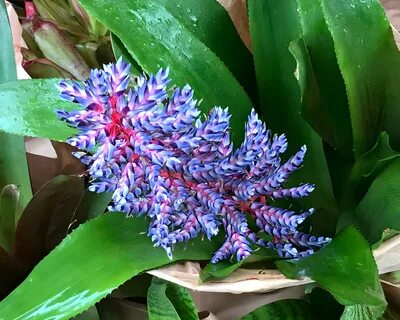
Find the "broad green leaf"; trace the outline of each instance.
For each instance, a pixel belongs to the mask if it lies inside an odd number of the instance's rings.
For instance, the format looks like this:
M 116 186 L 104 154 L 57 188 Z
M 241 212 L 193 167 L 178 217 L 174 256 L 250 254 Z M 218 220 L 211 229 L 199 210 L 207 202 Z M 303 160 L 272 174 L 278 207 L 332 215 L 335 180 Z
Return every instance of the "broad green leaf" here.
M 149 320 L 198 320 L 199 318 L 191 296 L 187 289 L 153 276 L 153 279 L 147 295 L 147 303 L 149 316 Z
M 380 174 L 374 181 L 366 194 L 356 209 L 355 213 L 355 217 L 363 233 L 371 244 L 379 242 L 385 229 L 392 229 L 400 231 L 400 183 L 400 161 L 398 158 Z
M 234 131 L 233 139 L 237 145 L 243 140 L 244 124 L 251 109 L 252 103 L 243 89 L 228 69 L 214 53 L 177 19 L 171 11 L 154 0 L 140 0 L 136 1 L 124 0 L 118 1 L 118 5 L 113 0 L 79 0 L 86 10 L 118 36 L 132 56 L 146 72 L 153 73 L 161 67 L 169 66 L 172 83 L 179 86 L 189 83 L 194 90 L 197 99 L 202 99 L 201 110 L 206 111 L 215 106 L 227 106 L 232 114 L 231 125 Z M 132 32 L 125 32 L 132 29 Z
M 224 278 L 226 277 L 242 265 L 243 261 L 238 262 L 234 263 L 229 260 L 224 260 L 217 263 L 208 263 L 201 271 L 199 277 L 201 282 L 205 282 L 212 279 L 219 278 Z
M 257 101 L 258 97 L 253 58 L 249 50 L 246 48 L 225 8 L 217 1 L 213 0 L 204 0 L 200 1 L 196 0 L 154 0 L 159 4 L 164 6 L 180 23 L 211 50 L 215 53 L 218 57 L 228 68 L 249 94 L 253 101 Z
M 289 45 L 289 49 L 291 53 L 296 60 L 296 71 L 295 75 L 301 90 L 301 111 L 303 116 L 320 136 L 331 145 L 336 145 L 331 126 L 328 123 L 328 118 L 325 110 L 321 107 L 322 99 L 319 87 L 307 48 L 303 38 L 292 41 Z
M 309 277 L 314 280 L 333 295 L 340 303 L 346 306 L 365 305 L 377 317 L 382 314 L 386 306 L 385 298 L 380 283 L 376 264 L 368 243 L 358 231 L 354 227 L 350 226 L 338 233 L 331 243 L 313 255 L 298 260 L 280 261 L 276 263 L 280 271 L 290 278 L 305 277 Z
M 2 147 L 2 152 L 0 152 L 0 189 L 10 184 L 16 184 L 20 186 L 20 201 L 17 216 L 19 216 L 21 211 L 26 205 L 32 195 L 29 177 L 29 173 L 25 153 L 25 146 L 23 137 L 18 137 L 2 132 L 0 126 L 0 144 Z M 4 82 L 16 80 L 17 76 L 14 54 L 14 49 L 6 6 L 4 1 L 0 1 L 0 41 L 1 45 L 0 56 L 0 84 Z M 2 104 L 0 107 L 0 116 L 9 121 L 12 114 L 8 113 L 2 99 Z
M 207 260 L 218 247 L 219 242 L 197 239 L 185 245 L 177 245 L 174 251 L 173 260 L 169 259 L 163 249 L 153 247 L 151 240 L 147 235 L 148 223 L 143 217 L 127 219 L 122 213 L 110 213 L 101 216 L 82 225 L 65 238 L 44 260 L 39 263 L 28 277 L 19 287 L 0 303 L 0 316 L 1 320 L 32 318 L 36 320 L 55 318 L 60 319 L 67 319 L 80 313 L 107 295 L 114 289 L 137 274 L 179 260 Z
M 0 246 L 8 252 L 10 252 L 14 239 L 16 220 L 16 215 L 19 197 L 19 191 L 17 185 L 6 185 L 2 190 L 0 196 Z
M 59 93 L 58 85 L 61 79 L 37 79 L 33 80 L 29 80 L 11 81 L 6 83 L 0 84 L 0 99 L 2 102 L 0 116 L 0 131 L 20 135 L 48 138 L 54 140 L 65 141 L 67 137 L 76 132 L 73 128 L 67 127 L 65 123 L 59 120 L 56 115 L 56 110 L 60 109 L 73 110 L 77 105 L 61 100 Z M 17 150 L 19 146 L 1 143 L 5 150 Z M 11 159 L 13 164 L 21 162 L 15 159 Z M 18 170 L 22 170 L 19 166 Z
M 121 57 L 127 62 L 131 64 L 131 67 L 130 72 L 135 75 L 137 76 L 142 73 L 141 69 L 137 62 L 133 59 L 131 55 L 125 47 L 125 46 L 121 41 L 115 34 L 111 34 L 111 40 L 113 52 L 116 60 L 117 60 Z
M 400 120 L 400 94 L 398 82 L 398 76 L 400 72 L 400 55 L 393 38 L 392 30 L 379 1 L 375 0 L 362 1 L 358 0 L 320 0 L 328 27 L 333 39 L 339 66 L 345 82 L 350 109 L 355 153 L 357 157 L 370 150 L 374 145 L 382 129 L 386 129 L 394 143 L 395 148 L 400 147 L 400 135 L 398 118 Z
M 288 136 L 289 146 L 288 153 L 292 154 L 298 151 L 303 144 L 307 145 L 308 151 L 303 168 L 293 177 L 292 182 L 310 182 L 316 184 L 316 189 L 308 199 L 304 199 L 301 203 L 319 208 L 325 208 L 333 213 L 335 206 L 329 174 L 324 155 L 321 139 L 305 120 L 301 117 L 301 102 L 300 87 L 295 77 L 296 62 L 289 49 L 290 43 L 300 38 L 302 32 L 297 9 L 295 1 L 282 1 L 268 0 L 262 1 L 248 0 L 249 18 L 256 72 L 260 96 L 261 109 L 268 125 L 274 133 L 284 133 Z
M 2 45 L 2 49 L 0 51 L 0 83 L 12 80 L 16 80 L 17 77 L 14 54 L 14 48 L 12 39 L 12 35 L 7 12 L 5 1 L 0 1 L 0 40 Z
M 283 300 L 262 306 L 241 318 L 241 320 L 307 320 L 312 319 L 312 314 L 310 304 L 303 300 L 299 300 L 291 299 L 289 300 Z
M 325 21 L 319 1 L 311 0 L 297 0 L 297 5 L 303 32 L 302 37 L 304 42 L 309 60 L 303 59 L 303 62 L 308 63 L 307 78 L 311 72 L 314 76 L 315 85 L 308 88 L 305 93 L 308 96 L 315 96 L 313 100 L 309 100 L 303 101 L 303 114 L 305 118 L 323 138 L 347 157 L 352 157 L 352 135 L 351 124 L 346 91 L 343 78 L 338 65 L 332 37 Z M 296 58 L 300 69 L 301 64 L 298 58 Z
M 51 180 L 36 193 L 25 209 L 18 223 L 15 235 L 14 258 L 23 266 L 24 270 L 29 271 L 67 235 L 72 219 L 73 215 L 84 192 L 84 187 L 81 178 L 64 176 L 59 176 Z

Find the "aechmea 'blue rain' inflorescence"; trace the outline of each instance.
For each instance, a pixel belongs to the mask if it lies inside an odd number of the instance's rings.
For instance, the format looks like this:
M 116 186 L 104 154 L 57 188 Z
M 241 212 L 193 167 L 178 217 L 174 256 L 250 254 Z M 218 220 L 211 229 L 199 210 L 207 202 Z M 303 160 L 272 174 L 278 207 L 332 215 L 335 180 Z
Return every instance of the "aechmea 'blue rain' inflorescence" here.
M 250 255 L 255 244 L 276 249 L 282 257 L 303 257 L 329 242 L 330 238 L 310 236 L 296 229 L 314 210 L 309 210 L 298 214 L 293 211 L 274 207 L 271 203 L 274 199 L 307 197 L 314 188 L 310 183 L 287 189 L 281 185 L 301 166 L 306 152 L 305 146 L 286 162 L 281 163 L 281 155 L 287 148 L 287 141 L 284 135 L 272 135 L 253 110 L 250 115 L 246 127 L 245 139 L 240 147 L 233 151 L 229 129 L 230 114 L 227 109 L 216 107 L 202 120 L 192 89 L 187 85 L 180 89 L 167 90 L 169 69 L 163 69 L 147 78 L 143 76 L 137 78 L 133 89 L 128 88 L 131 80 L 129 73 L 130 66 L 120 59 L 117 63 L 104 66 L 104 70 L 93 70 L 88 80 L 83 83 L 64 81 L 60 82 L 61 98 L 82 105 L 80 109 L 72 112 L 58 111 L 58 117 L 79 130 L 78 134 L 68 139 L 68 143 L 81 150 L 74 155 L 87 165 L 91 179 L 90 190 L 96 192 L 114 192 L 109 210 L 124 212 L 129 215 L 147 215 L 151 220 L 148 233 L 155 245 L 164 248 L 171 258 L 174 243 L 185 242 L 201 233 L 210 238 L 218 233 L 221 223 L 226 232 L 225 242 L 211 259 L 215 262 L 235 256 L 238 261 Z M 253 218 L 259 228 L 272 236 L 272 241 L 264 241 L 248 226 L 246 214 Z

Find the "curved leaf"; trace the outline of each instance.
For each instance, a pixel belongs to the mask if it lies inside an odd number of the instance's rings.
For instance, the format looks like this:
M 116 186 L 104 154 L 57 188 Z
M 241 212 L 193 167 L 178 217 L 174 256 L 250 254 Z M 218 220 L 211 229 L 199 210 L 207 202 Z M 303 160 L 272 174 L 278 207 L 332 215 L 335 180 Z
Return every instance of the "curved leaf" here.
M 127 50 L 122 42 L 115 34 L 111 34 L 111 42 L 114 55 L 116 60 L 117 60 L 121 57 L 127 62 L 131 64 L 131 67 L 130 72 L 135 75 L 137 76 L 141 73 L 141 69 L 137 62 L 134 60 Z
M 400 161 L 398 158 L 380 174 L 374 181 L 366 194 L 356 209 L 355 214 L 356 219 L 363 233 L 372 245 L 373 244 L 381 240 L 384 230 L 388 228 L 400 231 Z
M 19 191 L 17 185 L 6 185 L 2 190 L 0 196 L 0 246 L 8 252 L 10 252 L 14 239 L 16 220 L 16 216 L 17 206 L 19 198 Z
M 14 48 L 12 38 L 11 28 L 9 22 L 9 18 L 7 12 L 6 5 L 5 1 L 0 1 L 0 40 L 2 45 L 2 49 L 0 51 L 0 83 L 8 81 L 17 79 L 17 74 L 16 70 L 14 52 Z
M 171 263 L 163 249 L 154 247 L 147 235 L 148 224 L 143 217 L 127 219 L 124 214 L 116 213 L 110 213 L 99 217 L 82 225 L 73 232 L 41 262 L 36 267 L 24 282 L 6 298 L 0 304 L 0 316 L 1 320 L 32 318 L 36 320 L 53 318 L 62 319 L 67 319 L 82 312 L 126 281 L 141 272 Z M 208 260 L 221 243 L 197 239 L 186 244 L 177 246 L 174 251 L 173 261 L 182 260 Z
M 67 235 L 72 218 L 76 208 L 84 192 L 84 186 L 81 178 L 64 176 L 58 176 L 47 183 L 36 193 L 25 209 L 17 226 L 15 235 L 14 258 L 23 266 L 25 271 L 29 271 L 63 239 Z
M 217 55 L 220 60 L 226 65 L 254 101 L 258 99 L 253 57 L 241 39 L 228 13 L 221 4 L 214 0 L 184 0 L 154 0 L 162 5 L 187 29 Z
M 344 155 L 351 158 L 353 153 L 352 146 L 352 131 L 346 89 L 342 75 L 338 65 L 337 59 L 332 37 L 328 29 L 319 1 L 311 0 L 297 0 L 298 8 L 303 34 L 303 38 L 309 58 L 310 67 L 314 75 L 316 84 L 318 89 L 312 88 L 307 93 L 312 95 L 318 93 L 320 98 L 316 101 L 311 101 L 303 106 L 304 116 L 321 136 Z
M 299 85 L 295 78 L 296 62 L 289 49 L 290 43 L 300 38 L 302 31 L 295 1 L 283 1 L 267 0 L 263 1 L 248 0 L 249 9 L 250 31 L 252 39 L 254 57 L 262 111 L 268 126 L 276 133 L 286 133 L 289 143 L 289 153 L 296 153 L 302 145 L 307 144 L 308 151 L 303 168 L 294 176 L 293 183 L 300 182 L 300 183 L 309 182 L 316 184 L 316 189 L 308 199 L 302 199 L 302 203 L 320 208 L 324 208 L 331 212 L 335 212 L 335 205 L 330 178 L 325 158 L 321 139 L 305 120 L 301 117 L 301 98 Z
M 198 320 L 199 318 L 196 309 L 189 291 L 185 288 L 180 286 L 155 277 L 153 279 L 148 291 L 147 298 L 149 320 Z
M 299 260 L 279 261 L 276 263 L 279 269 L 289 278 L 304 277 L 310 277 L 331 293 L 339 302 L 346 306 L 363 305 L 373 312 L 374 316 L 378 317 L 382 314 L 386 306 L 385 298 L 380 283 L 376 264 L 368 243 L 354 227 L 351 226 L 338 233 L 332 242 L 318 252 L 312 255 Z
M 355 153 L 357 157 L 371 149 L 375 143 L 382 129 L 386 128 L 398 149 L 400 146 L 400 135 L 398 119 L 400 119 L 400 92 L 398 86 L 398 76 L 400 72 L 400 54 L 395 43 L 390 25 L 378 0 L 361 1 L 357 0 L 320 0 L 325 18 L 333 39 L 339 65 L 346 85 L 351 118 Z
M 161 67 L 170 66 L 172 83 L 181 86 L 188 83 L 194 88 L 196 99 L 202 99 L 201 110 L 206 111 L 215 106 L 228 106 L 232 114 L 231 127 L 235 130 L 233 139 L 237 145 L 242 141 L 244 130 L 244 124 L 251 109 L 252 103 L 243 89 L 227 68 L 215 54 L 180 22 L 170 11 L 155 0 L 140 0 L 136 1 L 122 0 L 116 4 L 114 0 L 80 0 L 81 4 L 93 17 L 97 19 L 110 29 L 124 44 L 126 48 L 132 56 L 146 72 L 152 73 Z M 128 30 L 134 30 L 134 32 L 125 32 Z
M 2 103 L 0 115 L 0 131 L 19 135 L 48 138 L 54 140 L 64 141 L 69 136 L 77 131 L 67 126 L 56 117 L 56 110 L 61 109 L 72 110 L 76 105 L 60 99 L 59 94 L 58 85 L 61 79 L 36 79 L 34 80 L 28 80 L 10 81 L 6 83 L 0 84 L 0 100 Z
M 373 148 L 369 152 L 365 153 L 356 160 L 353 166 L 348 180 L 348 184 L 344 189 L 343 198 L 351 198 L 352 204 L 354 205 L 358 204 L 367 191 L 374 179 L 389 165 L 397 158 L 400 156 L 399 153 L 392 149 L 389 143 L 389 136 L 384 131 L 379 137 L 377 142 Z
M 28 167 L 25 152 L 25 144 L 23 138 L 14 136 L 6 133 L 0 132 L 0 144 L 2 147 L 2 152 L 0 152 L 0 189 L 10 184 L 15 184 L 20 185 L 20 201 L 17 216 L 19 216 L 22 210 L 26 205 L 32 196 Z M 14 48 L 12 40 L 12 35 L 7 12 L 5 1 L 0 1 L 0 41 L 1 45 L 0 56 L 0 84 L 9 81 L 13 81 L 17 79 L 17 75 L 14 54 Z M 2 103 L 0 107 L 0 117 L 10 120 L 10 114 L 1 99 Z

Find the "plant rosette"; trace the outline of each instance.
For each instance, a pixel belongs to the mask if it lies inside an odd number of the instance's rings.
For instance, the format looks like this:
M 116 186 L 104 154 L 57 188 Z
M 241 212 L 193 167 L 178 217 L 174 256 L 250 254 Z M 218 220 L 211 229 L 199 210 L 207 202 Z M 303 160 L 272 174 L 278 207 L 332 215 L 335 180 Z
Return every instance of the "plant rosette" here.
M 0 113 L 0 128 L 6 139 L 14 139 L 13 146 L 24 142 L 20 136 L 40 137 L 67 142 L 76 148 L 74 155 L 87 166 L 85 177 L 92 192 L 74 193 L 83 205 L 70 211 L 64 240 L 36 266 L 23 283 L 0 303 L 0 315 L 9 319 L 31 316 L 68 318 L 84 311 L 131 278 L 146 271 L 195 290 L 238 293 L 271 291 L 315 281 L 346 307 L 344 317 L 358 311 L 380 317 L 387 306 L 378 275 L 399 268 L 399 235 L 385 240 L 372 255 L 371 245 L 381 243 L 383 231 L 399 230 L 397 209 L 400 172 L 400 136 L 398 129 L 400 98 L 397 79 L 400 71 L 400 59 L 389 24 L 378 1 L 345 0 L 293 1 L 248 1 L 248 16 L 253 53 L 249 52 L 241 41 L 225 11 L 213 0 L 205 1 L 199 6 L 197 1 L 142 1 L 80 0 L 88 13 L 110 30 L 114 54 L 131 63 L 133 76 L 123 59 L 92 71 L 85 82 L 50 79 L 15 81 L 12 74 L 0 84 L 0 94 L 5 112 Z M 47 195 L 81 183 L 83 179 L 59 177 L 43 189 Z M 17 170 L 9 158 L 7 164 L 15 176 L 11 183 L 29 186 L 27 168 Z M 68 228 L 81 209 L 87 221 L 70 233 Z M 29 209 L 37 208 L 43 193 L 29 202 L 30 194 L 22 191 Z M 11 64 L 0 58 L 0 67 L 7 71 Z M 273 260 L 279 271 L 265 268 Z M 21 148 L 17 156 L 22 160 L 26 152 Z M 210 261 L 206 266 L 188 261 Z M 82 259 L 82 252 L 90 254 L 90 259 Z

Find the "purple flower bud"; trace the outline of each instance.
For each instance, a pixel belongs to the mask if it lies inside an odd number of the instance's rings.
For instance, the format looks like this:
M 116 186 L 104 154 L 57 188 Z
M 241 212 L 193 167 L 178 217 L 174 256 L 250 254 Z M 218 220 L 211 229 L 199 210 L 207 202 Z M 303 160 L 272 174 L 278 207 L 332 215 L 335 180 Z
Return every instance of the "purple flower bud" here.
M 298 226 L 313 213 L 313 209 L 300 213 L 272 206 L 274 199 L 307 197 L 315 189 L 311 183 L 288 188 L 284 186 L 291 173 L 301 167 L 306 151 L 305 146 L 285 163 L 281 164 L 281 154 L 285 152 L 288 144 L 285 135 L 272 135 L 253 110 L 248 118 L 244 143 L 234 151 L 230 139 L 230 115 L 227 109 L 216 107 L 202 120 L 192 89 L 187 85 L 182 88 L 176 88 L 170 93 L 167 87 L 170 81 L 168 69 L 160 69 L 156 75 L 137 77 L 133 90 L 128 88 L 131 80 L 129 73 L 130 65 L 120 59 L 117 63 L 107 65 L 101 70 L 92 70 L 89 79 L 83 83 L 62 81 L 60 85 L 60 97 L 80 105 L 80 109 L 73 111 L 61 110 L 57 112 L 59 118 L 80 131 L 66 141 L 79 149 L 74 155 L 88 166 L 87 172 L 90 178 L 89 190 L 96 192 L 113 192 L 109 211 L 120 211 L 129 215 L 146 215 L 151 220 L 148 233 L 155 246 L 163 248 L 171 259 L 174 244 L 188 241 L 201 233 L 209 239 L 218 233 L 221 224 L 225 230 L 225 241 L 212 257 L 212 263 L 233 257 L 239 261 L 249 256 L 255 246 L 265 246 L 275 249 L 283 257 L 297 258 L 310 254 L 330 241 L 329 238 L 313 236 L 296 231 Z M 251 217 L 260 230 L 272 236 L 272 241 L 267 242 L 258 237 L 257 230 L 250 230 L 247 221 Z

